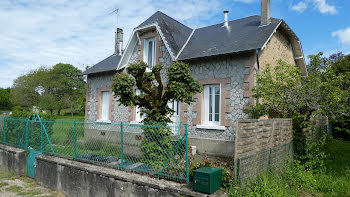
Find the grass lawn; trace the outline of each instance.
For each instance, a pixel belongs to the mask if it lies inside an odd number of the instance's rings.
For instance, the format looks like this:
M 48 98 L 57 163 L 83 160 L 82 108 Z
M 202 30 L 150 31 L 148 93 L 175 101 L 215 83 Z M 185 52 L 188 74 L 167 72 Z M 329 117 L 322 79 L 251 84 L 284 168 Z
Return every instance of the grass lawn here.
M 0 196 L 5 196 L 18 197 L 16 196 L 27 197 L 37 196 L 44 197 L 66 197 L 63 194 L 56 191 L 51 190 L 38 185 L 34 180 L 27 177 L 22 177 L 18 176 L 13 173 L 9 173 L 4 171 L 0 171 Z
M 82 122 L 85 118 L 85 114 L 73 114 L 73 118 L 71 114 L 67 113 L 66 114 L 62 115 L 56 117 L 55 119 L 68 119 L 73 120 L 71 119 L 78 120 L 82 120 Z
M 241 196 L 243 192 L 247 196 L 269 196 L 273 197 L 286 196 L 319 196 L 350 197 L 350 142 L 330 139 L 327 144 L 327 152 L 329 156 L 326 162 L 326 171 L 321 173 L 312 173 L 305 170 L 301 165 L 295 165 L 292 167 L 287 167 L 283 172 L 279 173 L 265 174 L 249 185 L 245 190 L 238 188 L 232 188 L 228 196 Z

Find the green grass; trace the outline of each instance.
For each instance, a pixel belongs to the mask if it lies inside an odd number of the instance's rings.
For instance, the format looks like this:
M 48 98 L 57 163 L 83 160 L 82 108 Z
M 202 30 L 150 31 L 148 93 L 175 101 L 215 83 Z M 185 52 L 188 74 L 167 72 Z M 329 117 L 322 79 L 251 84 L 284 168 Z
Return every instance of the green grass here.
M 8 183 L 6 182 L 0 182 L 0 188 L 8 185 Z
M 13 185 L 11 186 L 7 187 L 9 188 L 4 189 L 9 192 L 16 193 L 22 192 L 21 191 L 23 188 L 19 186 Z
M 56 116 L 56 119 L 69 119 L 80 120 L 84 120 L 85 118 L 85 114 L 73 114 L 73 118 L 72 115 L 70 113 L 66 113 L 66 114 L 58 116 Z
M 269 196 L 273 197 L 286 196 L 332 196 L 336 197 L 341 196 L 343 197 L 350 196 L 350 142 L 330 139 L 327 144 L 327 152 L 329 156 L 326 162 L 326 171 L 322 173 L 313 173 L 309 171 L 306 171 L 304 167 L 298 164 L 293 164 L 295 165 L 285 167 L 283 171 L 278 173 L 267 173 L 259 177 L 258 179 L 247 185 L 246 189 L 238 188 L 231 188 L 229 192 L 229 196 L 251 196 Z

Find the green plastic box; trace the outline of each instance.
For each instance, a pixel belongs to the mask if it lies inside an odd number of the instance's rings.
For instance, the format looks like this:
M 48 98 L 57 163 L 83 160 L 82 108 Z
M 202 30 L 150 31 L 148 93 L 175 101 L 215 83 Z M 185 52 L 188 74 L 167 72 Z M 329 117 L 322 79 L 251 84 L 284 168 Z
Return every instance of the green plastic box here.
M 200 192 L 208 194 L 212 194 L 220 188 L 222 184 L 222 169 L 218 168 L 206 167 L 204 167 L 193 171 L 193 177 L 194 183 L 193 187 L 194 191 Z

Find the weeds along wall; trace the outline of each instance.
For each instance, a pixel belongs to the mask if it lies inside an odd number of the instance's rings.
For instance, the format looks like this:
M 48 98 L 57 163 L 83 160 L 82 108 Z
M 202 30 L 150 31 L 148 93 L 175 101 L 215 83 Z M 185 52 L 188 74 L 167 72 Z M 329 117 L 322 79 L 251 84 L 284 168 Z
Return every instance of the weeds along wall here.
M 244 185 L 250 180 L 252 180 L 269 169 L 273 168 L 275 169 L 286 161 L 293 161 L 293 132 L 292 119 L 249 119 L 247 120 L 239 120 L 237 123 L 237 130 L 235 140 L 234 170 L 235 170 L 237 182 Z

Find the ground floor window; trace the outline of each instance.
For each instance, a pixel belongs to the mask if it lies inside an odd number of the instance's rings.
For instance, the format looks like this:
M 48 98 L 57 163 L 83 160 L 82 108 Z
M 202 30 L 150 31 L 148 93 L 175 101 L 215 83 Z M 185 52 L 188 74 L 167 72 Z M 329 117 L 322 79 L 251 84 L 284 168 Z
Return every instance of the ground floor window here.
M 101 92 L 102 97 L 101 112 L 101 120 L 109 120 L 109 112 L 110 108 L 109 110 L 110 98 L 110 92 L 108 91 L 105 91 Z
M 220 125 L 220 98 L 221 96 L 220 85 L 205 85 L 204 88 L 204 116 L 205 124 L 210 125 Z

